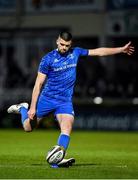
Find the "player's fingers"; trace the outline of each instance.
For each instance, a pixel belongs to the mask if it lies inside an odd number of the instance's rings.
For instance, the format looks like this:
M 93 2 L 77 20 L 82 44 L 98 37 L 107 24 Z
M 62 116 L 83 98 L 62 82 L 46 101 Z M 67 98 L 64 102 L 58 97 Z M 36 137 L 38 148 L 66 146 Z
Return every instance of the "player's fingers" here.
M 131 43 L 131 41 L 128 42 L 130 43 L 126 44 L 129 46 Z
M 132 52 L 134 52 L 136 50 L 134 49 L 128 49 Z
M 134 49 L 130 49 L 132 48 L 128 49 L 133 52 L 136 50 Z
M 126 54 L 131 55 L 134 53 L 129 52 Z
M 128 48 L 133 50 L 136 49 L 132 46 L 131 46 Z
M 133 53 L 135 51 L 131 50 L 128 50 L 129 53 Z
M 127 52 L 132 53 L 134 52 L 130 50 Z
M 34 119 L 34 115 L 31 115 L 30 119 L 33 120 Z
M 34 114 L 30 114 L 29 112 L 28 116 L 30 120 L 31 118 L 31 121 L 34 117 Z
M 128 47 L 130 47 L 131 43 L 132 42 L 130 42 L 125 45 L 126 49 Z

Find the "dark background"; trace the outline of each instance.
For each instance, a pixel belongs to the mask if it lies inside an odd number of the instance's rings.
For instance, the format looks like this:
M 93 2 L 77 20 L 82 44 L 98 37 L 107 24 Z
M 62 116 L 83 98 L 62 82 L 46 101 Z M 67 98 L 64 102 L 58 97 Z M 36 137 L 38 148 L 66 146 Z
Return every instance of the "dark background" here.
M 20 116 L 8 115 L 6 111 L 9 105 L 25 101 L 30 103 L 32 90 L 37 73 L 37 69 L 42 56 L 56 47 L 55 43 L 58 33 L 62 30 L 68 30 L 73 34 L 74 38 L 73 45 L 89 49 L 103 46 L 110 47 L 115 47 L 122 46 L 131 41 L 135 48 L 135 52 L 131 57 L 124 54 L 120 54 L 108 57 L 87 57 L 79 60 L 77 71 L 77 79 L 74 91 L 74 106 L 76 114 L 76 120 L 74 126 L 75 129 L 118 130 L 138 130 L 138 116 L 137 112 L 138 108 L 138 54 L 137 50 L 138 46 L 138 4 L 137 0 L 127 0 L 123 1 L 107 0 L 102 1 L 94 0 L 82 0 L 68 1 L 62 0 L 58 1 L 52 0 L 14 0 L 0 1 L 0 113 L 0 127 L 22 127 L 19 120 Z M 57 127 L 51 115 L 39 126 L 50 128 Z

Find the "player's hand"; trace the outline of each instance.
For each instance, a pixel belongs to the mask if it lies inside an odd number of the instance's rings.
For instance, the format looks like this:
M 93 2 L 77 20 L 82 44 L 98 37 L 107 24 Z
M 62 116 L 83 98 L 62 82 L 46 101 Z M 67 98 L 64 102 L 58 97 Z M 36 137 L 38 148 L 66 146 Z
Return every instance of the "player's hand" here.
M 31 108 L 30 108 L 28 112 L 28 118 L 32 120 L 33 120 L 36 113 L 36 110 Z
M 123 48 L 123 53 L 125 53 L 129 55 L 132 55 L 133 54 L 135 50 L 134 46 L 131 45 L 131 42 L 127 43 Z

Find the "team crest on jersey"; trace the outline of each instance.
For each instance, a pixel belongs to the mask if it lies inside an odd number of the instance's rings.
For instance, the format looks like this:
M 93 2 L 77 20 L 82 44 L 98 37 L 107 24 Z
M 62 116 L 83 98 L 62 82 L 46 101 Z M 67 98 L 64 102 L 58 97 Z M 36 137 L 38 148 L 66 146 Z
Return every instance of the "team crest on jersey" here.
M 74 55 L 73 54 L 69 54 L 68 57 L 68 58 L 73 59 L 74 57 Z

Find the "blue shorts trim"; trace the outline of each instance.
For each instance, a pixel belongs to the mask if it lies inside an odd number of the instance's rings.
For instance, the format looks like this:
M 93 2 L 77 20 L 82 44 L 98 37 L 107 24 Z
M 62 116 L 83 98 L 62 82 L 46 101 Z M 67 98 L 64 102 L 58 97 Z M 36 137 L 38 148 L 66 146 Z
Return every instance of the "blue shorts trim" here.
M 37 105 L 37 109 L 36 114 L 38 118 L 41 118 L 46 116 L 50 113 L 53 112 L 55 117 L 57 114 L 69 114 L 74 116 L 74 112 L 73 105 L 71 101 L 67 102 L 69 101 L 65 102 L 59 101 L 48 97 L 41 95 L 39 98 Z

